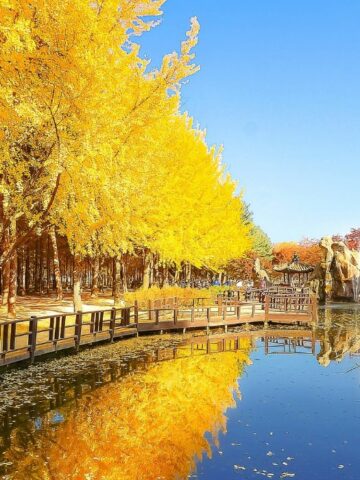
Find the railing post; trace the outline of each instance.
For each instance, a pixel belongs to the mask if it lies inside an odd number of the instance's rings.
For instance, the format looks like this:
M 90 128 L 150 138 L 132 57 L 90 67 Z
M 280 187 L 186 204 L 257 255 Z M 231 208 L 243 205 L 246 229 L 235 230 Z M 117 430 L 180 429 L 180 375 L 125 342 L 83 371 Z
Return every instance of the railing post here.
M 122 307 L 121 310 L 121 326 L 127 326 L 129 323 L 129 307 Z
M 312 333 L 311 344 L 312 350 L 312 354 L 315 355 L 316 353 L 316 342 L 315 329 L 313 329 Z
M 11 324 L 10 339 L 10 350 L 14 350 L 16 345 L 16 332 L 17 322 L 16 324 L 15 322 Z
M 2 344 L 0 341 L 0 359 L 2 360 L 2 364 L 4 364 L 6 359 L 6 353 L 2 348 Z M 3 329 L 4 325 L 0 324 L 0 339 L 3 339 Z
M 65 338 L 65 334 L 66 328 L 65 330 L 66 324 L 66 315 L 63 315 L 61 318 L 61 323 L 60 338 L 63 339 Z
M 30 317 L 29 326 L 29 343 L 30 357 L 31 363 L 34 363 L 35 357 L 37 338 L 38 320 L 36 316 L 32 316 Z
M 222 295 L 218 297 L 218 315 L 221 316 L 222 312 L 223 301 L 223 297 Z
M 152 303 L 150 299 L 148 301 L 148 315 L 149 321 L 152 321 Z
M 237 320 L 240 320 L 241 310 L 241 308 L 239 304 L 236 308 L 236 312 Z
M 191 309 L 191 322 L 194 322 L 195 314 L 195 308 L 193 304 L 193 307 Z
M 50 318 L 49 327 L 49 332 L 48 337 L 49 335 L 49 341 L 53 341 L 54 337 L 54 329 L 55 321 L 54 317 L 52 317 Z
M 264 343 L 265 345 L 264 344 L 265 348 L 265 355 L 268 355 L 269 353 L 269 339 L 267 335 L 265 335 Z
M 178 308 L 177 303 L 174 307 L 173 316 L 174 325 L 178 324 L 177 323 L 178 317 Z
M 91 313 L 90 328 L 90 333 L 94 333 L 95 329 L 95 312 L 93 312 Z
M 110 319 L 110 342 L 113 343 L 114 339 L 115 330 L 116 316 L 116 309 L 114 306 L 111 310 Z
M 134 302 L 134 319 L 137 326 L 139 322 L 139 313 L 138 302 L 136 299 Z
M 76 313 L 75 322 L 75 336 L 76 334 L 75 345 L 76 351 L 78 354 L 80 346 L 81 342 L 82 321 L 82 313 L 83 312 L 79 311 Z
M 265 297 L 265 322 L 267 323 L 269 320 L 270 301 L 270 298 L 267 294 Z
M 3 326 L 3 336 L 2 341 L 3 339 L 2 345 L 2 349 L 5 354 L 8 350 L 8 323 L 5 323 Z

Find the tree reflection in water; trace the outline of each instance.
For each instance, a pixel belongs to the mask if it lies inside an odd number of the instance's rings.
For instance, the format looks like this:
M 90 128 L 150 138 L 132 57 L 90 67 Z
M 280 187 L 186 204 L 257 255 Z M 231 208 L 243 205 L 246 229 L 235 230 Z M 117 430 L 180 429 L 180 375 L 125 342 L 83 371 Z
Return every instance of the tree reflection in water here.
M 238 381 L 250 361 L 250 354 L 254 346 L 254 338 L 259 340 L 257 344 L 265 353 L 308 354 L 315 355 L 320 365 L 327 366 L 333 361 L 340 362 L 347 354 L 355 355 L 360 353 L 359 308 L 328 308 L 320 311 L 319 323 L 316 329 L 295 328 L 230 334 L 226 336 L 187 339 L 180 347 L 171 346 L 158 349 L 139 357 L 106 364 L 99 362 L 99 369 L 92 366 L 87 374 L 83 373 L 69 385 L 65 378 L 66 358 L 63 363 L 63 374 L 50 379 L 56 387 L 56 400 L 51 400 L 47 412 L 35 409 L 31 418 L 31 403 L 38 405 L 38 399 L 33 392 L 29 395 L 30 417 L 13 403 L 12 410 L 18 412 L 14 426 L 9 426 L 0 473 L 7 479 L 106 480 L 171 480 L 187 478 L 204 456 L 212 457 L 212 444 L 217 444 L 218 433 L 227 431 L 226 411 L 235 405 L 236 397 L 240 396 Z
M 23 426 L 14 430 L 11 435 L 11 445 L 5 455 L 5 461 L 12 464 L 10 470 L 17 473 L 6 478 L 26 479 L 105 479 L 109 480 L 168 479 L 185 478 L 194 468 L 197 459 L 201 459 L 204 454 L 211 456 L 211 448 L 206 432 L 216 445 L 218 432 L 226 430 L 225 410 L 235 405 L 234 394 L 240 396 L 237 381 L 249 359 L 251 340 L 243 337 L 239 350 L 226 352 L 216 355 L 203 355 L 204 351 L 190 345 L 179 350 L 177 360 L 150 364 L 146 370 L 127 375 L 120 381 L 105 385 L 91 394 L 87 394 L 73 404 L 60 408 L 54 417 L 54 412 L 46 414 L 40 425 L 35 423 L 24 432 Z M 188 356 L 191 347 L 194 353 Z

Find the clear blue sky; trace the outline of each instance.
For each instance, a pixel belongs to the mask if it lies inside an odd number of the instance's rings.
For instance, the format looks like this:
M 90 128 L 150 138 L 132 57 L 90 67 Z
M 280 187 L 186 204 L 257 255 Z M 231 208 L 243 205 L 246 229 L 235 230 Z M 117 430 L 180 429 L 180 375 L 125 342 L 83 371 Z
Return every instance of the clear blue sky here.
M 251 205 L 256 220 L 270 236 L 273 241 L 298 240 L 305 236 L 314 237 L 335 233 L 346 233 L 351 227 L 360 227 L 360 0 L 167 0 L 161 25 L 141 38 L 142 55 L 151 59 L 154 66 L 158 65 L 162 55 L 177 49 L 188 27 L 190 16 L 197 16 L 201 25 L 200 41 L 195 53 L 202 70 L 183 88 L 182 105 L 208 133 L 208 142 L 224 145 L 224 161 L 232 175 L 245 190 L 245 198 Z

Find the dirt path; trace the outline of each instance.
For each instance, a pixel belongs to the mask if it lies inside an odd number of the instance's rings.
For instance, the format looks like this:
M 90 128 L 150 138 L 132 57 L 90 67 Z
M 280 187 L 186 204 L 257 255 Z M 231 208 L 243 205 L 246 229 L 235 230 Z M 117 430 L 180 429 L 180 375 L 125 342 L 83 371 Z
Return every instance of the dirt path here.
M 36 295 L 17 297 L 17 313 L 16 318 L 21 319 L 28 318 L 32 315 L 40 316 L 61 313 L 73 313 L 72 293 L 64 295 L 64 299 L 61 301 L 57 301 L 55 296 Z M 98 298 L 95 299 L 91 298 L 89 292 L 84 292 L 82 296 L 83 298 L 83 311 L 89 311 L 106 309 L 111 308 L 115 305 L 113 299 L 109 294 L 100 294 Z M 0 306 L 0 321 L 6 320 L 6 306 Z

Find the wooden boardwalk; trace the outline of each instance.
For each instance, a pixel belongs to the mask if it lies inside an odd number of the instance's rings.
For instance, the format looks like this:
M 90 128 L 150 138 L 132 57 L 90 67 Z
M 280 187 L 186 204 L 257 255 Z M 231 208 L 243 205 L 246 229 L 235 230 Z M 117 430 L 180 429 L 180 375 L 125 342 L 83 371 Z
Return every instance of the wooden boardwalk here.
M 68 313 L 62 315 L 34 316 L 27 319 L 5 321 L 0 326 L 0 366 L 27 360 L 34 361 L 36 357 L 57 351 L 71 348 L 78 352 L 81 346 L 105 341 L 112 342 L 116 339 L 146 333 L 180 331 L 185 332 L 192 329 L 205 329 L 208 333 L 211 328 L 223 327 L 227 331 L 228 327 L 232 327 L 262 322 L 266 328 L 268 323 L 314 325 L 317 319 L 317 301 L 308 295 L 265 295 L 263 302 L 243 302 L 234 300 L 218 299 L 215 305 L 205 305 L 206 299 L 196 299 L 189 305 L 182 304 L 175 299 L 163 299 L 155 304 L 150 302 L 147 306 L 136 304 L 129 307 L 115 308 L 99 311 Z

